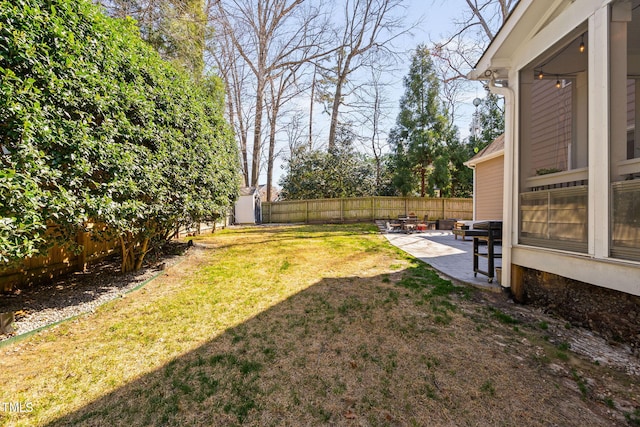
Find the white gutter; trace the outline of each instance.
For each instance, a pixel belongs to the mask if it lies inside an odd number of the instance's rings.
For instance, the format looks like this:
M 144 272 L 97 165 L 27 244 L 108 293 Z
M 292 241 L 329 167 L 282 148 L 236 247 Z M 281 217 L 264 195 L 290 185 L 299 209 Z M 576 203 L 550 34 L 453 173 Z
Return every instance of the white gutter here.
M 505 83 L 501 86 L 496 85 L 496 73 L 492 72 L 492 74 L 489 84 L 490 91 L 504 97 L 505 113 L 505 124 L 504 149 L 502 150 L 504 155 L 504 164 L 503 211 L 502 270 L 501 285 L 504 287 L 511 287 L 511 262 L 512 256 L 511 252 L 514 239 L 514 233 L 517 233 L 517 226 L 514 231 L 514 219 L 517 218 L 517 203 L 515 203 L 513 209 L 510 201 L 517 200 L 517 195 L 514 195 L 514 183 L 515 157 L 512 153 L 516 149 L 515 144 L 515 95 L 514 90 L 508 87 L 508 80 L 503 80 Z

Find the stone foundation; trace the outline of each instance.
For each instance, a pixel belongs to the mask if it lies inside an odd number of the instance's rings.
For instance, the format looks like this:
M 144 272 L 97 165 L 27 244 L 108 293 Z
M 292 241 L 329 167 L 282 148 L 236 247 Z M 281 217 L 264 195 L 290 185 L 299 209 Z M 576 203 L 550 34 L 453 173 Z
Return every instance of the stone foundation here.
M 568 320 L 571 324 L 588 328 L 600 334 L 612 342 L 626 343 L 632 346 L 637 354 L 640 350 L 640 297 L 588 284 L 549 273 L 523 267 L 524 303 L 541 307 Z

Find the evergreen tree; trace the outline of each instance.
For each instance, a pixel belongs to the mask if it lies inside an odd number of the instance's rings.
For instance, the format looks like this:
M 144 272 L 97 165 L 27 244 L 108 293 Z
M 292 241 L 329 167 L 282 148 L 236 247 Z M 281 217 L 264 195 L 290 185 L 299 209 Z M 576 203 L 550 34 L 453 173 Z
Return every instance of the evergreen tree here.
M 483 149 L 504 132 L 504 116 L 503 99 L 496 94 L 492 93 L 487 90 L 487 95 L 481 102 L 478 108 L 478 115 L 479 133 L 470 137 L 470 142 L 473 148 L 472 156 Z
M 282 188 L 281 197 L 286 200 L 299 199 L 333 198 L 370 196 L 375 194 L 375 175 L 373 162 L 353 148 L 354 134 L 347 128 L 343 126 L 338 128 L 337 137 L 337 145 L 327 151 L 319 150 L 311 150 L 306 147 L 301 147 L 299 151 L 293 154 L 287 165 L 287 174 L 279 181 Z
M 447 145 L 458 135 L 449 122 L 447 114 L 439 98 L 439 83 L 429 51 L 424 45 L 419 45 L 414 53 L 408 75 L 404 79 L 405 92 L 400 101 L 400 111 L 398 115 L 396 127 L 390 132 L 390 144 L 393 150 L 395 165 L 394 185 L 403 196 L 415 192 L 417 186 L 422 197 L 427 195 L 433 196 L 437 188 L 441 190 L 441 195 L 448 195 L 451 183 Z
M 204 3 L 199 0 L 95 0 L 94 2 L 102 5 L 109 16 L 119 18 L 131 17 L 136 20 L 140 30 L 140 36 L 160 53 L 163 59 L 170 61 L 181 67 L 189 73 L 197 80 L 203 76 L 205 43 L 212 34 L 212 30 L 209 26 Z
M 474 155 L 471 145 L 461 142 L 457 137 L 448 145 L 449 160 L 449 170 L 452 178 L 449 196 L 454 197 L 472 197 L 473 193 L 473 170 L 463 164 Z
M 76 245 L 75 233 L 90 230 L 91 238 L 117 240 L 122 248 L 122 272 L 140 268 L 146 253 L 169 238 L 177 227 L 213 219 L 225 212 L 235 199 L 238 188 L 237 151 L 230 128 L 224 120 L 224 96 L 222 83 L 218 78 L 203 76 L 197 81 L 183 69 L 165 61 L 141 38 L 133 20 L 108 18 L 88 0 L 21 0 L 17 2 L 0 2 L 0 102 L 0 193 L 0 268 L 26 257 L 43 254 L 55 240 L 72 248 Z

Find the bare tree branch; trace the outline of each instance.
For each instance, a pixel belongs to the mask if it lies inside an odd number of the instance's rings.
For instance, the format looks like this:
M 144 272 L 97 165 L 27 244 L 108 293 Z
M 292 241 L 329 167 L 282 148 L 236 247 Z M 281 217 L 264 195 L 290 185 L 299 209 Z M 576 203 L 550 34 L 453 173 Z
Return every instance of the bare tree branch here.
M 443 85 L 444 100 L 452 119 L 455 119 L 456 105 L 459 101 L 459 97 L 467 88 L 466 77 L 477 61 L 486 47 L 495 35 L 506 19 L 516 0 L 466 0 L 467 9 L 460 19 L 454 21 L 456 29 L 441 41 L 432 41 L 430 50 Z
M 302 7 L 304 0 L 264 0 L 256 2 L 251 0 L 224 0 L 218 2 L 212 11 L 219 28 L 227 34 L 234 51 L 252 71 L 255 88 L 252 156 L 251 161 L 251 174 L 248 185 L 258 186 L 263 148 L 262 143 L 263 125 L 262 121 L 265 104 L 265 95 L 272 80 L 279 78 L 289 70 L 326 54 L 322 49 L 322 38 L 327 36 L 322 27 L 322 15 L 317 7 Z M 268 151 L 268 164 L 273 164 L 273 150 Z
M 340 29 L 336 29 L 336 35 L 340 34 L 338 39 L 340 44 L 332 64 L 322 70 L 325 88 L 322 96 L 331 106 L 330 110 L 331 118 L 329 133 L 329 149 L 336 145 L 336 133 L 339 123 L 339 110 L 345 99 L 349 76 L 357 70 L 381 58 L 384 52 L 387 59 L 398 59 L 390 47 L 395 39 L 409 32 L 412 28 L 404 29 L 403 18 L 393 14 L 405 8 L 400 0 L 345 0 L 343 10 L 343 23 Z

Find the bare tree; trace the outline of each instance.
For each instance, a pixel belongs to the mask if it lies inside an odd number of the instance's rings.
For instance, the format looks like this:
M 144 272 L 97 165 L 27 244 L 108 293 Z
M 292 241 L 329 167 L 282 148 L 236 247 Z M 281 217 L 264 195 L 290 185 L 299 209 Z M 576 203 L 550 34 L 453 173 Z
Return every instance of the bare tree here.
M 250 169 L 248 157 L 248 139 L 249 125 L 253 119 L 253 102 L 247 101 L 249 97 L 250 76 L 251 72 L 243 60 L 237 54 L 232 44 L 230 33 L 233 29 L 221 25 L 216 32 L 216 43 L 209 47 L 210 61 L 214 63 L 224 82 L 226 95 L 227 113 L 229 122 L 234 130 L 239 148 L 240 162 L 244 185 L 248 186 L 250 182 Z
M 302 8 L 303 0 L 219 0 L 212 9 L 217 26 L 229 37 L 229 41 L 237 54 L 252 71 L 255 95 L 254 106 L 253 141 L 249 185 L 257 187 L 260 172 L 262 153 L 263 114 L 265 106 L 265 95 L 271 80 L 278 77 L 283 71 L 300 63 L 312 60 L 327 53 L 321 52 L 322 44 L 319 39 L 325 34 L 318 24 L 320 16 L 318 8 L 310 7 Z
M 305 113 L 300 110 L 294 110 L 288 117 L 287 124 L 282 128 L 286 136 L 287 144 L 287 148 L 290 158 L 294 156 L 298 152 L 303 149 L 311 150 L 313 148 L 308 145 L 308 137 L 305 132 L 306 127 L 304 123 L 307 118 Z
M 331 116 L 328 145 L 330 149 L 336 146 L 336 132 L 340 121 L 339 116 L 340 109 L 349 93 L 349 77 L 358 70 L 384 58 L 388 59 L 395 58 L 396 54 L 393 48 L 393 41 L 410 30 L 404 29 L 404 17 L 398 14 L 406 9 L 401 0 L 343 0 L 342 22 L 336 30 L 336 38 L 340 45 L 332 59 L 332 63 L 322 70 L 324 90 L 320 97 L 330 105 L 329 112 Z
M 269 123 L 269 145 L 267 159 L 267 201 L 271 201 L 271 191 L 273 176 L 273 169 L 276 156 L 276 136 L 278 132 L 278 121 L 282 107 L 300 94 L 304 90 L 297 83 L 297 74 L 304 63 L 300 62 L 284 70 L 275 78 L 269 79 L 269 101 L 267 104 L 267 115 Z
M 372 106 L 372 114 L 370 119 L 371 125 L 371 132 L 370 143 L 375 162 L 376 178 L 376 189 L 380 188 L 382 181 L 382 164 L 383 154 L 388 146 L 386 132 L 381 131 L 381 124 L 385 122 L 390 113 L 390 107 L 389 100 L 386 96 L 385 89 L 386 85 L 382 81 L 380 73 L 372 70 Z
M 467 7 L 463 12 L 460 19 L 454 21 L 455 31 L 441 40 L 432 43 L 430 49 L 440 76 L 443 82 L 443 93 L 451 117 L 455 117 L 455 105 L 458 100 L 459 93 L 466 89 L 465 78 L 504 22 L 517 0 L 466 0 Z
M 317 76 L 317 66 L 315 63 L 313 66 L 313 72 L 312 79 L 310 87 L 310 95 L 309 118 L 308 141 L 308 146 L 310 150 L 313 148 L 313 115 L 315 99 L 315 95 Z
M 454 33 L 448 36 L 442 41 L 434 42 L 431 50 L 432 54 L 445 63 L 450 70 L 445 77 L 445 82 L 456 79 L 464 79 L 484 50 L 506 19 L 516 0 L 466 0 L 468 8 L 463 12 L 462 18 L 454 21 L 455 29 Z
M 383 125 L 390 117 L 393 104 L 387 95 L 386 90 L 391 84 L 385 80 L 384 76 L 385 72 L 377 67 L 369 67 L 370 78 L 364 84 L 360 86 L 355 95 L 356 101 L 352 105 L 357 108 L 352 109 L 356 115 L 353 121 L 360 123 L 366 132 L 358 138 L 363 142 L 364 151 L 371 154 L 375 163 L 375 180 L 376 188 L 380 187 L 383 154 L 388 146 L 386 132 L 382 129 Z

